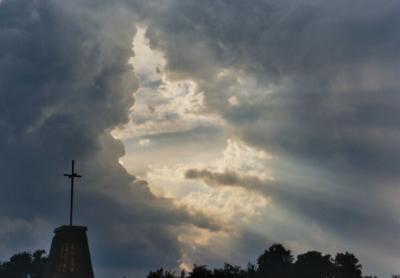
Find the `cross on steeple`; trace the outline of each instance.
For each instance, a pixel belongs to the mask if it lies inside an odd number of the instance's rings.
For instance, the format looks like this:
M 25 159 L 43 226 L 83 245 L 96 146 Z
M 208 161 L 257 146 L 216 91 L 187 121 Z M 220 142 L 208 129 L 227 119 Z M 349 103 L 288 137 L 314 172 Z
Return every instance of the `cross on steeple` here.
M 73 204 L 74 186 L 74 178 L 81 178 L 82 176 L 75 173 L 74 166 L 74 160 L 72 160 L 71 174 L 64 174 L 64 176 L 69 178 L 71 181 L 71 188 L 70 205 L 70 226 L 72 226 L 73 214 Z

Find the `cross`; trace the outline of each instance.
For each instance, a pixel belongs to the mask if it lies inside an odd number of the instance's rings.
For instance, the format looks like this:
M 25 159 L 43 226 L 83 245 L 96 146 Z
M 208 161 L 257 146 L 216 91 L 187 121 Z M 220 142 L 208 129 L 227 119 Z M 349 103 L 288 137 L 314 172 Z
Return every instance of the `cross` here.
M 74 160 L 72 160 L 71 174 L 64 174 L 64 176 L 69 178 L 71 181 L 71 188 L 70 205 L 70 226 L 72 226 L 73 212 L 73 204 L 74 186 L 74 178 L 81 178 L 82 176 L 75 173 L 74 168 Z

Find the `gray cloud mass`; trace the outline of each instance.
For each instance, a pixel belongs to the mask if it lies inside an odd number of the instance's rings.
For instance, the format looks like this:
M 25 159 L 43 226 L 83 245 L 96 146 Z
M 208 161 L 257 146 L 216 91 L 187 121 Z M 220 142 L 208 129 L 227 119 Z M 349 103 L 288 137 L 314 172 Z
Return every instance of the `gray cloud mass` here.
M 358 241 L 359 247 L 353 246 L 355 252 L 367 243 L 374 246 L 377 253 L 367 255 L 369 263 L 379 257 L 390 258 L 398 249 L 398 233 L 400 225 L 392 206 L 385 201 L 387 192 L 397 188 L 400 159 L 398 122 L 400 101 L 399 94 L 400 84 L 396 75 L 400 67 L 397 47 L 400 41 L 399 1 L 383 1 L 378 4 L 374 1 L 337 1 L 333 2 L 313 1 L 221 1 L 169 1 L 167 5 L 161 5 L 157 11 L 161 15 L 148 21 L 149 28 L 147 32 L 152 46 L 166 53 L 168 70 L 172 78 L 195 80 L 204 94 L 208 112 L 220 114 L 230 125 L 235 135 L 250 144 L 289 161 L 294 161 L 299 165 L 288 169 L 277 169 L 277 164 L 268 165 L 277 172 L 276 179 L 286 192 L 276 195 L 282 206 L 297 214 L 302 214 L 344 239 Z M 222 185 L 227 177 L 200 170 L 186 174 Z M 301 165 L 308 165 L 309 169 L 303 175 L 322 174 L 312 182 L 307 179 L 286 178 Z M 386 275 L 400 270 L 394 265 L 389 265 L 371 271 Z M 229 96 L 238 96 L 239 105 L 228 105 Z M 249 88 L 242 82 L 247 78 L 254 78 L 253 87 Z M 306 186 L 313 187 L 314 191 L 303 190 Z M 238 186 L 236 177 L 230 184 Z
M 32 248 L 46 248 L 41 243 L 51 241 L 53 227 L 67 223 L 68 201 L 68 181 L 61 176 L 69 170 L 71 158 L 76 160 L 78 172 L 84 176 L 78 183 L 76 200 L 77 216 L 75 223 L 88 225 L 95 265 L 98 277 L 104 277 L 106 272 L 121 276 L 129 274 L 144 275 L 151 269 L 161 264 L 167 267 L 175 267 L 180 257 L 180 248 L 173 227 L 188 223 L 213 229 L 217 227 L 201 215 L 193 217 L 186 212 L 175 207 L 170 200 L 156 197 L 151 193 L 146 183 L 127 173 L 117 160 L 125 153 L 121 142 L 113 138 L 109 133 L 113 128 L 127 122 L 130 109 L 134 103 L 133 92 L 139 87 L 132 68 L 127 62 L 132 53 L 132 38 L 136 31 L 135 14 L 121 2 L 112 4 L 102 1 L 48 1 L 6 0 L 0 2 L 0 172 L 2 178 L 0 200 L 0 220 L 10 232 L 0 233 L 0 258 L 4 259 L 16 252 Z M 37 231 L 35 235 L 24 236 L 30 231 Z
M 396 263 L 380 263 L 385 259 L 398 258 L 400 224 L 394 211 L 397 206 L 387 201 L 387 192 L 398 192 L 400 166 L 399 131 L 399 83 L 400 1 L 314 1 L 236 0 L 98 1 L 2 0 L 0 4 L 0 160 L 1 189 L 0 202 L 0 223 L 7 222 L 15 229 L 36 226 L 33 230 L 48 232 L 45 227 L 62 224 L 66 215 L 68 188 L 61 175 L 66 171 L 72 158 L 78 160 L 78 167 L 84 178 L 79 183 L 78 206 L 80 223 L 89 223 L 94 236 L 95 261 L 100 268 L 127 268 L 136 273 L 144 273 L 156 263 L 167 267 L 176 265 L 180 255 L 180 247 L 172 227 L 186 223 L 217 230 L 216 224 L 203 217 L 194 217 L 174 207 L 170 200 L 156 197 L 150 191 L 146 183 L 127 173 L 117 160 L 124 154 L 124 145 L 109 134 L 112 129 L 127 122 L 130 108 L 134 103 L 132 94 L 139 86 L 128 60 L 133 54 L 131 48 L 136 22 L 144 25 L 152 48 L 163 52 L 166 60 L 166 73 L 170 79 L 195 81 L 199 92 L 203 92 L 207 112 L 220 115 L 226 122 L 232 135 L 289 163 L 271 162 L 265 167 L 271 167 L 276 182 L 265 184 L 258 177 L 242 176 L 233 172 L 220 173 L 193 169 L 185 174 L 188 179 L 202 179 L 210 185 L 242 186 L 270 196 L 283 209 L 316 223 L 345 243 L 353 244 L 354 249 L 378 274 L 387 275 L 400 271 Z M 2 244 L 0 250 L 14 251 L 9 233 L 0 233 Z M 247 249 L 248 235 L 242 235 L 237 247 Z M 238 97 L 238 105 L 229 105 L 228 99 L 232 96 Z M 271 238 L 271 242 L 285 239 Z
M 179 14 L 180 16 L 160 16 L 150 22 L 149 37 L 154 47 L 158 47 L 167 53 L 170 75 L 197 79 L 206 94 L 206 101 L 210 110 L 221 114 L 236 128 L 238 133 L 250 143 L 277 152 L 283 152 L 336 166 L 351 167 L 366 174 L 365 169 L 374 168 L 374 174 L 388 175 L 398 168 L 399 154 L 387 145 L 396 148 L 397 133 L 388 132 L 384 137 L 376 134 L 388 130 L 395 130 L 398 123 L 396 115 L 399 99 L 397 95 L 399 84 L 394 73 L 399 69 L 397 46 L 399 38 L 398 2 L 388 1 L 377 9 L 375 1 L 355 1 L 348 5 L 341 2 L 330 4 L 314 1 L 258 1 L 249 3 L 241 1 L 210 1 L 205 2 L 185 1 L 171 1 L 169 5 L 160 7 L 162 14 Z M 238 107 L 231 107 L 225 102 L 230 93 L 236 93 L 228 88 L 239 85 L 236 78 L 217 80 L 217 73 L 226 68 L 235 68 L 258 76 L 257 83 L 266 90 L 272 86 L 276 87 L 274 94 L 255 95 L 258 101 L 246 103 Z

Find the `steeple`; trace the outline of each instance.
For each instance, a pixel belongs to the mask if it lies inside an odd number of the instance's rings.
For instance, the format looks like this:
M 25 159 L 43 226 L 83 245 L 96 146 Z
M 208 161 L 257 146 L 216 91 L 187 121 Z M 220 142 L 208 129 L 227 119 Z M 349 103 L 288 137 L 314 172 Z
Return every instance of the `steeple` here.
M 70 213 L 69 225 L 65 225 L 55 229 L 50 251 L 43 278 L 94 278 L 91 261 L 88 240 L 86 235 L 87 227 L 81 226 L 72 226 L 73 214 L 74 179 L 82 177 L 75 172 L 74 165 L 74 160 L 72 160 L 72 165 L 71 174 L 63 175 L 71 179 Z

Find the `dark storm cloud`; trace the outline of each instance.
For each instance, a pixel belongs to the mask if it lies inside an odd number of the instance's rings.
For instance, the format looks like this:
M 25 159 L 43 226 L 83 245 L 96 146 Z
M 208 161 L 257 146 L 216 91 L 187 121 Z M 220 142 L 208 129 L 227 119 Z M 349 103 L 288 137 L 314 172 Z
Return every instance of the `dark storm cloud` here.
M 312 179 L 307 181 L 311 187 L 296 188 L 296 181 L 292 180 L 264 180 L 254 176 L 245 176 L 232 171 L 219 172 L 215 172 L 205 169 L 188 169 L 185 174 L 186 179 L 194 179 L 201 180 L 208 185 L 214 187 L 223 186 L 238 187 L 259 193 L 267 198 L 271 198 L 273 205 L 278 207 L 282 210 L 287 211 L 296 218 L 301 218 L 306 222 L 310 222 L 317 223 L 321 228 L 334 233 L 354 242 L 367 243 L 372 244 L 374 235 L 379 234 L 382 238 L 379 244 L 389 248 L 395 246 L 399 247 L 398 243 L 400 239 L 397 232 L 392 230 L 395 222 L 395 216 L 387 215 L 387 212 L 379 210 L 373 200 L 361 201 L 348 196 L 327 191 L 321 191 L 315 188 L 325 184 L 313 184 Z M 300 183 L 305 183 L 304 179 L 297 182 Z M 369 198 L 368 196 L 362 195 L 363 198 Z M 247 244 L 238 242 L 237 244 Z
M 110 3 L 98 1 L 50 1 L 6 0 L 0 2 L 0 172 L 1 179 L 0 214 L 6 226 L 16 227 L 12 238 L 6 233 L 1 238 L 2 246 L 11 252 L 16 252 L 24 238 L 26 227 L 33 231 L 39 219 L 52 227 L 65 223 L 67 216 L 68 181 L 63 179 L 62 174 L 69 170 L 71 159 L 76 159 L 78 172 L 84 176 L 77 184 L 77 223 L 88 224 L 94 251 L 95 265 L 104 268 L 124 268 L 131 272 L 140 269 L 151 269 L 154 262 L 161 263 L 167 267 L 176 266 L 180 253 L 176 235 L 171 229 L 185 222 L 212 229 L 218 227 L 200 215 L 193 217 L 186 212 L 176 209 L 170 200 L 154 197 L 145 183 L 128 174 L 117 160 L 124 154 L 123 144 L 110 135 L 111 129 L 128 121 L 129 111 L 134 102 L 132 94 L 138 87 L 132 68 L 127 62 L 132 53 L 132 38 L 135 33 L 135 14 L 120 3 Z M 41 229 L 40 239 L 51 240 L 51 230 Z M 42 247 L 32 243 L 28 246 Z
M 398 47 L 400 40 L 400 2 L 386 0 L 378 2 L 370 0 L 344 1 L 186 0 L 152 1 L 120 1 L 116 2 L 3 0 L 0 4 L 0 165 L 1 184 L 0 209 L 5 216 L 34 224 L 33 217 L 38 216 L 60 225 L 66 210 L 67 185 L 60 176 L 68 167 L 71 158 L 75 158 L 84 177 L 79 183 L 82 192 L 77 196 L 82 221 L 98 232 L 98 253 L 109 254 L 97 259 L 104 264 L 118 252 L 131 260 L 119 262 L 125 265 L 165 259 L 164 266 L 174 265 L 179 255 L 175 235 L 168 229 L 169 225 L 192 220 L 183 212 L 174 210 L 167 200 L 155 198 L 143 184 L 128 174 L 117 162 L 124 151 L 122 144 L 110 136 L 109 131 L 127 120 L 129 109 L 133 102 L 131 93 L 138 87 L 127 61 L 131 48 L 135 17 L 147 27 L 147 33 L 152 47 L 162 50 L 167 61 L 166 69 L 171 78 L 195 80 L 203 93 L 208 111 L 222 115 L 237 136 L 248 143 L 299 163 L 310 165 L 315 170 L 305 173 L 330 172 L 329 178 L 338 183 L 330 187 L 319 179 L 311 185 L 318 191 L 290 191 L 293 185 L 306 186 L 308 181 L 276 177 L 284 193 L 270 187 L 266 192 L 286 207 L 303 214 L 348 239 L 357 236 L 363 241 L 389 253 L 398 248 L 394 243 L 399 226 L 392 212 L 388 211 L 379 193 L 392 184 L 396 185 L 400 168 L 399 129 L 399 82 L 396 73 L 400 70 Z M 208 179 L 216 183 L 242 185 L 243 179 L 231 173 L 227 176 L 200 171 L 191 173 L 192 177 Z M 256 91 L 241 86 L 237 76 L 255 78 Z M 167 246 L 169 257 L 156 252 L 152 242 Z M 238 94 L 239 106 L 228 105 L 227 98 Z M 136 241 L 124 242 L 132 234 Z M 345 197 L 339 198 L 335 193 L 341 191 Z M 197 225 L 209 225 L 205 219 Z M 242 89 L 248 94 L 244 97 L 240 95 Z M 113 236 L 117 242 L 106 242 Z
M 398 26 L 398 3 L 394 1 L 386 1 L 379 7 L 372 1 L 361 1 L 328 3 L 315 1 L 268 1 L 262 0 L 247 2 L 236 0 L 230 1 L 221 0 L 200 2 L 192 1 L 170 1 L 154 9 L 159 16 L 150 18 L 148 34 L 153 46 L 161 48 L 168 54 L 168 66 L 171 71 L 202 78 L 207 77 L 214 77 L 215 67 L 240 67 L 261 75 L 265 80 L 274 77 L 285 77 L 292 73 L 315 74 L 317 70 L 331 71 L 358 62 L 369 60 L 381 60 L 392 61 L 391 57 L 397 53 L 394 43 L 399 39 Z M 203 58 L 203 54 L 209 54 L 208 57 L 213 57 L 217 61 L 198 61 Z M 202 71 L 206 69 L 212 70 L 210 74 Z
M 266 192 L 273 200 L 293 214 L 318 224 L 344 241 L 358 242 L 360 246 L 374 246 L 383 257 L 390 257 L 398 248 L 397 234 L 400 227 L 395 215 L 383 197 L 388 188 L 397 186 L 400 168 L 399 129 L 399 95 L 400 83 L 396 75 L 400 68 L 398 48 L 400 41 L 400 4 L 396 1 L 352 1 L 325 2 L 321 1 L 172 1 L 153 7 L 154 16 L 147 20 L 147 32 L 151 45 L 166 54 L 168 75 L 172 78 L 195 80 L 205 95 L 205 103 L 210 112 L 222 115 L 237 136 L 248 143 L 301 165 L 309 165 L 310 169 L 301 174 L 310 176 L 328 172 L 313 180 L 290 178 L 297 166 L 281 169 L 272 162 L 270 166 L 278 173 L 275 177 L 278 182 L 270 184 Z M 244 185 L 243 180 L 231 173 L 212 173 L 200 170 L 188 174 L 215 186 L 230 181 L 233 186 Z M 255 86 L 248 88 L 243 85 L 240 79 L 254 78 Z M 237 96 L 240 104 L 232 107 L 227 101 L 230 96 Z M 390 270 L 381 268 L 377 272 L 389 274 Z M 399 271 L 393 264 L 389 269 Z M 363 254 L 373 259 L 371 254 Z M 243 97 L 241 91 L 247 92 Z
M 337 1 L 333 2 L 319 1 L 170 1 L 154 9 L 157 16 L 148 21 L 147 34 L 153 47 L 160 49 L 166 54 L 168 73 L 173 78 L 195 80 L 205 95 L 205 103 L 210 112 L 222 115 L 236 135 L 246 142 L 280 157 L 310 166 L 312 170 L 304 175 L 329 172 L 328 176 L 312 185 L 318 189 L 323 190 L 323 194 L 311 196 L 316 192 L 302 193 L 295 191 L 279 195 L 283 207 L 291 207 L 318 222 L 330 227 L 330 231 L 340 234 L 346 239 L 360 233 L 360 238 L 366 242 L 375 242 L 380 250 L 396 249 L 388 238 L 395 238 L 400 226 L 388 204 L 382 198 L 386 190 L 397 187 L 400 167 L 399 130 L 400 83 L 396 75 L 400 68 L 398 46 L 400 42 L 400 3 L 396 1 Z M 220 175 L 201 172 L 190 173 L 209 181 L 223 181 Z M 298 185 L 302 188 L 308 182 L 290 179 L 287 186 Z M 242 81 L 249 77 L 255 79 L 253 87 L 244 86 Z M 229 96 L 237 96 L 240 105 L 228 105 Z M 274 178 L 281 180 L 296 168 L 280 169 L 286 174 Z M 333 192 L 342 192 L 347 197 L 339 199 Z M 335 186 L 326 185 L 338 181 Z
M 400 85 L 394 73 L 399 69 L 397 46 L 400 39 L 399 2 L 386 1 L 378 7 L 374 1 L 337 2 L 331 3 L 312 1 L 222 1 L 190 2 L 170 1 L 168 5 L 161 5 L 159 12 L 164 15 L 150 21 L 148 35 L 153 46 L 166 51 L 171 76 L 196 79 L 206 94 L 206 100 L 209 110 L 222 114 L 248 142 L 276 152 L 283 152 L 335 166 L 351 167 L 363 174 L 369 173 L 371 169 L 385 177 L 399 168 L 400 158 L 397 145 L 398 134 L 387 131 L 385 136 L 375 135 L 389 130 L 394 132 L 398 123 L 398 89 Z M 278 87 L 272 95 L 258 96 L 260 101 L 245 103 L 238 107 L 229 107 L 226 100 L 232 92 L 229 87 L 238 85 L 236 78 L 222 81 L 216 78 L 216 73 L 226 69 L 236 68 L 257 77 L 258 85 L 267 89 L 271 86 Z

